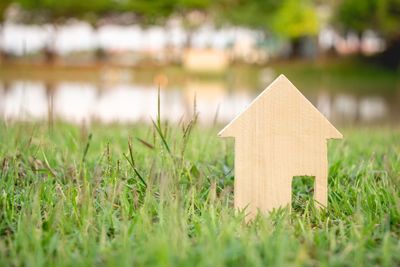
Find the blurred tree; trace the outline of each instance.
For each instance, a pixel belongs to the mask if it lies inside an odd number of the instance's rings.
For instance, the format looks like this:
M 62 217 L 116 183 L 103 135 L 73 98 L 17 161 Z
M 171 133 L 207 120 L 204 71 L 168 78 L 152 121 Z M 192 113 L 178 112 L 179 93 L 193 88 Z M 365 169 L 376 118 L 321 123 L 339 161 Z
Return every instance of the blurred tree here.
M 281 7 L 273 15 L 272 26 L 271 24 L 272 29 L 276 34 L 281 35 L 288 38 L 293 39 L 299 38 L 305 36 L 313 36 L 317 34 L 319 29 L 319 24 L 315 8 L 310 1 L 285 0 L 287 1 L 282 1 Z
M 8 8 L 12 1 L 13 0 L 1 0 L 0 3 L 0 61 L 6 57 L 7 55 L 7 54 L 4 49 L 4 47 L 2 43 L 3 39 L 3 25 L 5 21 L 6 17 L 6 12 Z
M 21 20 L 28 23 L 35 23 L 42 24 L 47 23 L 53 25 L 53 32 L 45 48 L 45 54 L 46 60 L 51 64 L 54 60 L 56 56 L 54 47 L 55 41 L 55 36 L 59 24 L 63 23 L 69 19 L 74 18 L 83 19 L 89 22 L 93 25 L 99 17 L 112 10 L 113 4 L 111 0 L 70 0 L 66 1 L 50 0 L 16 0 L 22 9 L 23 13 Z
M 114 7 L 112 0 L 70 0 L 66 1 L 50 0 L 16 0 L 26 13 L 25 17 L 33 22 L 62 22 L 70 18 L 81 18 L 90 15 L 101 15 Z
M 6 13 L 6 11 L 9 6 L 12 2 L 12 0 L 4 0 L 0 1 L 0 23 L 3 23 L 5 19 Z
M 282 5 L 280 1 L 268 0 L 221 0 L 218 4 L 219 13 L 220 13 L 219 19 L 221 23 L 227 22 L 235 25 L 244 26 L 271 32 L 272 28 L 273 15 L 280 7 Z
M 400 64 L 400 0 L 342 0 L 336 10 L 336 22 L 344 31 L 354 31 L 361 35 L 363 31 L 370 29 L 379 33 L 387 42 L 387 49 L 383 56 L 384 60 L 391 66 L 395 67 Z
M 346 30 L 352 30 L 361 33 L 366 30 L 370 29 L 375 30 L 382 34 L 386 39 L 397 38 L 400 34 L 400 0 L 343 0 L 337 8 L 337 15 L 336 17 L 338 24 Z
M 176 5 L 175 1 L 167 0 L 137 1 L 139 0 L 128 0 L 119 2 L 119 7 L 116 8 L 116 11 L 121 12 L 131 12 L 135 14 L 137 21 L 143 25 L 147 25 L 163 23 L 165 19 L 169 17 L 175 9 Z
M 314 4 L 311 0 L 305 0 L 301 1 L 295 0 L 284 0 L 280 1 L 268 0 L 222 0 L 219 8 L 222 12 L 222 20 L 229 22 L 235 25 L 239 25 L 259 29 L 275 36 L 289 40 L 292 47 L 292 56 L 298 56 L 300 53 L 301 43 L 305 38 L 314 36 L 318 33 L 319 27 L 319 23 Z
M 174 14 L 180 17 L 183 22 L 183 26 L 186 30 L 187 34 L 186 47 L 191 47 L 192 45 L 193 33 L 195 29 L 199 28 L 202 24 L 206 23 L 208 19 L 212 16 L 212 9 L 214 2 L 211 0 L 177 0 L 175 9 Z
M 180 18 L 183 23 L 183 27 L 187 30 L 188 34 L 187 46 L 190 46 L 191 42 L 191 32 L 202 24 L 207 16 L 211 12 L 210 8 L 213 4 L 213 0 L 155 0 L 149 1 L 127 0 L 128 1 L 121 3 L 122 11 L 129 12 L 133 12 L 137 17 L 138 22 L 144 25 L 164 24 L 167 20 L 173 16 Z
M 309 41 L 319 33 L 319 21 L 316 12 L 315 5 L 310 1 L 286 0 L 283 1 L 281 6 L 273 16 L 272 26 L 272 30 L 275 34 L 284 38 L 288 38 L 291 42 L 292 48 L 292 56 L 299 56 L 305 54 L 303 47 L 303 45 L 309 45 Z M 314 54 L 316 51 L 316 47 L 315 49 Z
M 370 25 L 373 23 L 370 20 L 373 16 L 374 11 L 376 7 L 376 0 L 351 0 L 349 1 L 343 0 L 337 9 L 337 22 L 339 22 L 339 26 L 342 26 L 346 31 L 349 30 L 355 31 L 360 34 L 365 30 L 370 28 Z
M 190 32 L 199 26 L 204 22 L 204 18 L 211 12 L 210 8 L 213 4 L 213 0 L 156 0 L 148 1 L 128 0 L 122 4 L 122 11 L 133 12 L 137 17 L 138 21 L 143 25 L 163 24 L 167 20 L 173 16 L 180 18 L 183 22 L 183 26 L 189 32 L 188 44 L 190 44 Z

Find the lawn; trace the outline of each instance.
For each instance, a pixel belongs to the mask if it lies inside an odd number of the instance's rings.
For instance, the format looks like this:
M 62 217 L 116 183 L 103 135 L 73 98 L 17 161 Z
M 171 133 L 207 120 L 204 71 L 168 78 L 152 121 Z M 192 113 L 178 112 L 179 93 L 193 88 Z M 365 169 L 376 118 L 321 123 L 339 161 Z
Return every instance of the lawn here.
M 329 142 L 329 207 L 325 210 L 316 210 L 306 196 L 313 191 L 307 179 L 296 181 L 292 213 L 286 209 L 277 210 L 267 216 L 259 216 L 252 222 L 246 225 L 243 212 L 235 212 L 233 208 L 233 142 L 216 138 L 219 127 L 203 128 L 193 123 L 182 125 L 166 125 L 156 122 L 152 125 L 122 125 L 79 127 L 57 122 L 51 127 L 44 123 L 22 123 L 6 124 L 2 121 L 0 130 L 0 265 L 5 266 L 197 266 L 369 266 L 400 266 L 400 129 L 388 128 L 356 128 L 342 129 L 345 140 Z

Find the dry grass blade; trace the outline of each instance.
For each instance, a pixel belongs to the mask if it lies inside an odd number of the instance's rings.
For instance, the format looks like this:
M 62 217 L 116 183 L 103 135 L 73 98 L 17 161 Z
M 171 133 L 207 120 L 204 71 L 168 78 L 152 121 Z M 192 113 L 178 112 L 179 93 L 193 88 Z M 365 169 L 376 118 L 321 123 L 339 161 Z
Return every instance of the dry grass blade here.
M 90 133 L 88 137 L 88 139 L 86 143 L 82 158 L 82 161 L 80 162 L 84 163 L 89 149 L 91 140 L 92 140 L 92 134 Z
M 138 137 L 135 138 L 146 147 L 151 148 L 149 149 L 154 149 L 154 146 L 148 142 Z

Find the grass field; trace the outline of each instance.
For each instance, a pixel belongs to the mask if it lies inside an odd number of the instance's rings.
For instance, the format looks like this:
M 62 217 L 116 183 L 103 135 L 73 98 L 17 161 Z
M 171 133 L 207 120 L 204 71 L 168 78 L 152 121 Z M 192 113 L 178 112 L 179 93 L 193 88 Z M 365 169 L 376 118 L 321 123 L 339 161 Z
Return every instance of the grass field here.
M 315 210 L 307 197 L 312 189 L 306 178 L 298 179 L 294 185 L 295 190 L 292 213 L 285 209 L 275 211 L 268 216 L 260 216 L 250 224 L 244 224 L 243 213 L 235 213 L 232 207 L 233 193 L 233 142 L 216 138 L 217 128 L 201 128 L 194 124 L 167 126 L 156 121 L 154 125 L 108 126 L 93 125 L 88 128 L 57 123 L 50 129 L 46 123 L 18 123 L 7 125 L 2 121 L 0 128 L 0 266 L 211 266 L 395 266 L 400 264 L 400 130 L 389 128 L 344 129 L 345 140 L 331 142 L 329 146 L 329 207 L 324 211 Z

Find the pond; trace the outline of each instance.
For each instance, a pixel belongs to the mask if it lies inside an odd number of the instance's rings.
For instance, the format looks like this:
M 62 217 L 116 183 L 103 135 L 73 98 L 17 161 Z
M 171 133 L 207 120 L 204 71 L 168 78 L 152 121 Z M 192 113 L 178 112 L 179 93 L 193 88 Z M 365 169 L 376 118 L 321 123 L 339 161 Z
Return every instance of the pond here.
M 157 116 L 158 86 L 160 89 L 161 119 L 176 122 L 191 117 L 196 109 L 199 115 L 199 123 L 206 125 L 228 122 L 247 106 L 281 71 L 282 67 L 271 67 L 233 68 L 225 73 L 212 75 L 188 73 L 178 67 L 142 69 L 135 69 L 112 67 L 80 68 L 56 68 L 11 66 L 0 71 L 0 115 L 4 120 L 19 121 L 31 121 L 57 119 L 78 124 L 95 122 L 108 123 L 122 123 L 149 122 Z M 400 89 L 395 75 L 383 76 L 378 73 L 372 81 L 367 72 L 359 76 L 343 75 L 334 71 L 310 73 L 308 68 L 288 68 L 286 75 L 319 110 L 335 124 L 343 125 L 354 124 L 398 124 L 400 116 Z

